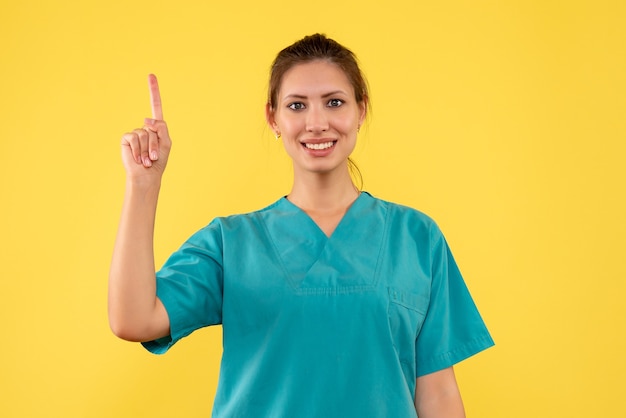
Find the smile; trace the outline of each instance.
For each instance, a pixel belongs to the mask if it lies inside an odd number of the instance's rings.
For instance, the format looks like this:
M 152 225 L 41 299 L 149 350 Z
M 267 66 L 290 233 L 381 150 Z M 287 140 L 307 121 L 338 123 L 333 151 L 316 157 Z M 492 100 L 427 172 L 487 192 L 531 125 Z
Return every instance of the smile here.
M 305 143 L 303 144 L 306 148 L 314 150 L 324 150 L 333 147 L 336 142 L 337 141 L 328 141 L 330 142 L 320 143 Z

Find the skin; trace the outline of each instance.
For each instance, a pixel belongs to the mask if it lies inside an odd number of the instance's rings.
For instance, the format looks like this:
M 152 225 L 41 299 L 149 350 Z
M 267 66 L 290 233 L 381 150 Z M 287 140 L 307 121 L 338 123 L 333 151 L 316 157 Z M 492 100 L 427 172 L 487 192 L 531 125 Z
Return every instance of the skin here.
M 307 213 L 329 237 L 359 193 L 350 178 L 347 161 L 356 144 L 358 130 L 366 116 L 367 98 L 361 102 L 356 101 L 354 91 L 345 74 L 334 64 L 321 60 L 295 66 L 284 74 L 275 109 L 266 105 L 266 120 L 274 132 L 281 135 L 285 149 L 293 161 L 294 181 L 288 199 Z M 108 308 L 110 326 L 115 335 L 128 341 L 148 341 L 170 335 L 170 324 L 166 310 L 156 295 L 156 278 L 153 245 L 155 216 L 162 177 L 168 160 L 172 144 L 163 113 L 157 78 L 152 74 L 148 78 L 153 118 L 145 118 L 143 127 L 124 134 L 121 141 L 122 160 L 126 173 L 126 187 L 123 207 L 110 270 Z M 417 378 L 414 406 L 420 418 L 465 418 L 463 405 L 452 367 Z M 303 143 L 328 143 L 335 143 L 327 152 L 312 152 L 304 147 Z
M 415 407 L 419 418 L 465 418 L 464 408 L 461 396 L 456 380 L 453 368 L 449 368 L 419 377 L 416 382 Z

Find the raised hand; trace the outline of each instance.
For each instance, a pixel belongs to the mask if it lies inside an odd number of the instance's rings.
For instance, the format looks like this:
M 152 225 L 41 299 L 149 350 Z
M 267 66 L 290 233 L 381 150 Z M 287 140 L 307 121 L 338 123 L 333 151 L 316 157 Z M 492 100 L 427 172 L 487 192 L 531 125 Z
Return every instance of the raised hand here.
M 143 127 L 124 134 L 121 141 L 122 149 L 122 159 L 129 179 L 150 178 L 159 180 L 164 171 L 171 147 L 171 140 L 169 136 L 167 125 L 163 119 L 162 105 L 158 83 L 155 75 L 149 74 L 148 79 L 152 112 L 152 118 L 145 118 Z
M 166 124 L 163 120 L 161 100 L 156 77 L 152 75 L 148 76 L 152 109 L 152 118 L 146 118 L 143 127 L 123 135 L 121 143 L 123 161 L 127 175 L 125 197 L 109 277 L 109 320 L 113 332 L 121 338 L 133 341 L 147 341 L 169 335 L 169 318 L 163 305 L 156 295 L 155 265 L 153 247 L 154 225 L 162 174 L 165 168 L 171 146 L 171 142 Z

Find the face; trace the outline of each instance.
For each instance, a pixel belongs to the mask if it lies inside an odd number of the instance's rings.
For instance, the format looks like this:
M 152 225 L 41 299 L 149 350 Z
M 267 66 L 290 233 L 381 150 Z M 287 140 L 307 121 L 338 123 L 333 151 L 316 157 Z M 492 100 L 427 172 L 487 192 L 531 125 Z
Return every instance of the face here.
M 286 151 L 293 160 L 295 173 L 304 172 L 328 173 L 337 170 L 347 170 L 347 159 L 356 145 L 357 132 L 365 117 L 366 103 L 356 101 L 353 87 L 344 72 L 337 66 L 326 61 L 319 60 L 294 66 L 284 74 L 274 110 L 267 108 L 267 120 L 274 132 L 281 133 Z

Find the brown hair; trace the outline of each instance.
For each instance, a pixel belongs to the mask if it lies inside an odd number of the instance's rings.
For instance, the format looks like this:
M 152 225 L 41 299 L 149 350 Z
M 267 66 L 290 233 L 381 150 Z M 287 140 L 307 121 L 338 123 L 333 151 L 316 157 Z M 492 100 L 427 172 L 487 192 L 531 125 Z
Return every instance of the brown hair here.
M 369 98 L 367 82 L 360 69 L 355 55 L 347 48 L 322 34 L 318 34 L 307 36 L 279 52 L 271 67 L 268 95 L 268 103 L 271 109 L 275 110 L 278 92 L 280 88 L 284 74 L 290 69 L 296 65 L 318 60 L 325 60 L 338 66 L 348 78 L 354 90 L 356 101 L 360 103 Z

